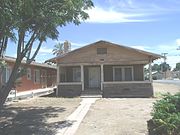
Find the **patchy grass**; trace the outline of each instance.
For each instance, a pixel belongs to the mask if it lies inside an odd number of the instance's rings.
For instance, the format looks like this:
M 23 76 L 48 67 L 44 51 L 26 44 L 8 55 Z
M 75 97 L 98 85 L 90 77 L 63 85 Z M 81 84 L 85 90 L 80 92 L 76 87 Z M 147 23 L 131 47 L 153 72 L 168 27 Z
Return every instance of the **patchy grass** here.
M 69 122 L 65 121 L 65 120 L 78 106 L 81 100 L 80 98 L 54 98 L 44 97 L 41 97 L 37 98 L 29 99 L 13 103 L 4 107 L 5 108 L 0 111 L 0 134 L 5 135 L 30 135 L 34 134 L 37 135 L 46 134 L 50 135 L 55 134 L 57 129 L 59 128 L 63 128 L 72 124 L 73 123 Z M 64 127 L 60 127 L 60 125 L 63 125 Z

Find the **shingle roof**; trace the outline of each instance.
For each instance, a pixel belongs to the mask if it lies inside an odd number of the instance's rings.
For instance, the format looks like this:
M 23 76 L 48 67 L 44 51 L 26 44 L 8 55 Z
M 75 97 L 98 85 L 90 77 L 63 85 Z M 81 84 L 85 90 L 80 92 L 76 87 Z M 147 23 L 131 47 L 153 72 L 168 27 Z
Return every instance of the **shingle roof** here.
M 33 61 L 32 61 L 30 65 L 41 67 L 52 68 L 52 69 L 56 69 L 56 66 L 52 65 L 49 65 L 45 63 L 40 63 Z M 9 62 L 15 62 L 16 60 L 16 58 L 8 56 L 4 56 L 6 57 L 0 58 L 1 61 L 2 59 Z M 23 62 L 21 63 L 26 64 L 26 61 L 24 60 L 21 61 Z

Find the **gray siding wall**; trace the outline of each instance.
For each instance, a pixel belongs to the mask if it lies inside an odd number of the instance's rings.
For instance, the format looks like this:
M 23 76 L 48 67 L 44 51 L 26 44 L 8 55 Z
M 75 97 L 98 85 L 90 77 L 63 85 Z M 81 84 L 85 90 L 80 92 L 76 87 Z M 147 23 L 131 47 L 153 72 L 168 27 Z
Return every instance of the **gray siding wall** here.
M 151 83 L 109 83 L 107 84 L 103 84 L 103 96 L 104 98 L 117 97 L 115 98 L 120 97 L 152 97 L 153 95 L 153 87 Z
M 142 65 L 133 65 L 134 73 L 134 81 L 143 81 L 144 80 L 144 76 L 143 73 L 144 75 L 143 70 L 144 66 Z M 104 80 L 105 82 L 109 82 L 113 81 L 113 65 L 105 65 L 104 68 Z M 126 66 L 124 65 L 115 65 L 118 66 Z M 128 66 L 132 66 L 130 65 L 125 65 Z
M 134 71 L 134 80 L 137 81 L 144 81 L 144 74 L 143 76 L 144 73 L 144 69 L 143 71 L 144 66 L 142 65 L 133 65 Z
M 77 85 L 58 85 L 58 96 L 63 97 L 76 97 L 81 95 L 82 85 L 78 84 L 80 85 L 75 84 Z

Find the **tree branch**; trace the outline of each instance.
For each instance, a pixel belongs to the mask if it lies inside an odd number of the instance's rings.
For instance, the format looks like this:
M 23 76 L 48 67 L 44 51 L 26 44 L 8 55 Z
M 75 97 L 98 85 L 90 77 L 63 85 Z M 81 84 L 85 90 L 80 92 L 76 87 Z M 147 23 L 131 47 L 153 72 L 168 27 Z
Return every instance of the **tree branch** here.
M 43 42 L 43 40 L 41 39 L 35 52 L 31 58 L 32 59 L 27 59 L 27 62 L 25 63 L 30 64 L 33 60 L 34 62 L 34 59 L 39 51 L 41 46 Z

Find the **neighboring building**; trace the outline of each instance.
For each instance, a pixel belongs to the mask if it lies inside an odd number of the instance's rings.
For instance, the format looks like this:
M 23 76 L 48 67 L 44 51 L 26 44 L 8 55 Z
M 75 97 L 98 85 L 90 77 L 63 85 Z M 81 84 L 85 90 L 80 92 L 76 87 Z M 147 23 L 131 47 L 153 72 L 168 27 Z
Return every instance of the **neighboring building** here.
M 61 56 L 58 56 L 48 61 L 56 62 L 58 66 L 57 73 L 58 90 L 56 94 L 59 96 L 70 97 L 79 96 L 82 94 L 94 92 L 96 91 L 102 93 L 102 97 L 149 97 L 153 96 L 153 92 L 151 70 L 151 62 L 156 59 L 160 58 L 161 56 L 156 54 L 127 47 L 105 41 L 99 41 L 83 47 L 72 51 L 68 53 Z M 149 64 L 150 81 L 144 81 L 144 65 Z
M 56 66 L 53 66 L 45 64 L 35 62 L 31 62 L 33 63 L 27 65 L 24 60 L 21 65 L 21 68 L 25 69 L 24 75 L 16 80 L 15 88 L 17 91 L 18 92 L 32 90 L 41 88 L 45 88 L 55 86 L 56 84 L 57 73 Z M 7 65 L 6 67 L 0 75 L 0 84 L 1 86 L 7 82 L 10 76 L 14 64 L 16 59 L 12 57 L 7 57 L 7 56 L 3 59 L 6 61 Z

